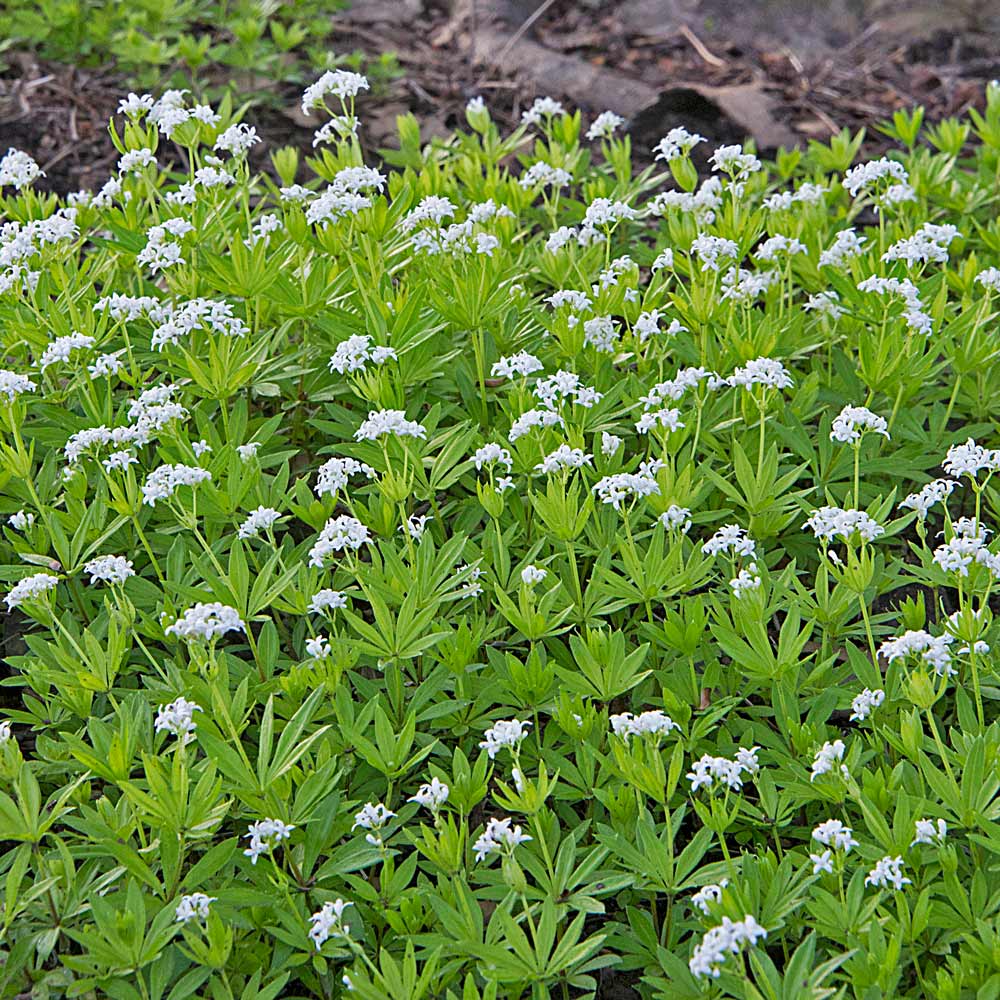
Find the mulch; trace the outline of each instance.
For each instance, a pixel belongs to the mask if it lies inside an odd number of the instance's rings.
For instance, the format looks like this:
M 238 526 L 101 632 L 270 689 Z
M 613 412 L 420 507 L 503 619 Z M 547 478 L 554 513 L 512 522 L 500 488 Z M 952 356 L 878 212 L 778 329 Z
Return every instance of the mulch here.
M 467 99 L 481 93 L 501 126 L 512 127 L 546 82 L 549 94 L 592 115 L 608 106 L 625 114 L 636 128 L 635 148 L 651 143 L 690 105 L 670 103 L 694 80 L 706 102 L 693 124 L 712 140 L 750 133 L 765 150 L 774 134 L 785 144 L 824 140 L 841 128 L 867 128 L 866 153 L 873 156 L 892 144 L 871 127 L 900 108 L 923 104 L 931 121 L 983 106 L 985 83 L 1000 75 L 996 37 L 955 26 L 902 33 L 892 20 L 869 22 L 848 41 L 831 46 L 822 39 L 794 47 L 782 41 L 728 36 L 729 24 L 701 33 L 682 19 L 655 32 L 630 15 L 636 0 L 611 0 L 594 7 L 568 0 L 550 0 L 528 28 L 523 6 L 485 0 L 366 0 L 334 16 L 337 51 L 396 52 L 403 73 L 365 98 L 361 107 L 365 139 L 373 151 L 393 144 L 396 116 L 411 111 L 421 122 L 424 138 L 445 134 L 462 121 Z M 129 85 L 112 70 L 92 70 L 50 63 L 24 52 L 7 52 L 8 69 L 0 75 L 0 151 L 12 145 L 31 153 L 45 169 L 47 187 L 61 193 L 100 186 L 113 170 L 116 154 L 107 136 L 107 122 Z M 299 87 L 277 85 L 249 115 L 266 143 L 255 151 L 264 167 L 268 148 L 291 144 L 309 150 L 314 123 L 304 119 L 298 107 Z M 734 112 L 725 96 L 739 96 Z M 636 105 L 653 98 L 652 111 Z

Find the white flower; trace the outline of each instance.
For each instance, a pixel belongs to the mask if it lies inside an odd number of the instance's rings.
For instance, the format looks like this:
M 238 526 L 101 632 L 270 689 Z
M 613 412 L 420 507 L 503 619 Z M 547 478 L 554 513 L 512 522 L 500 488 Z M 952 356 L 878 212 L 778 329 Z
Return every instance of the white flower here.
M 11 147 L 0 161 L 0 187 L 11 186 L 18 190 L 30 184 L 39 177 L 44 175 L 37 163 L 29 154 Z
M 885 692 L 881 689 L 873 690 L 866 688 L 853 699 L 851 721 L 865 721 L 874 709 L 880 707 L 885 701 Z
M 937 503 L 942 502 L 948 498 L 958 484 L 955 480 L 947 479 L 936 479 L 924 486 L 919 492 L 910 494 L 898 505 L 902 508 L 915 510 L 920 521 L 925 520 L 931 508 Z
M 846 310 L 839 303 L 839 295 L 835 291 L 827 290 L 809 296 L 803 308 L 808 311 L 814 311 L 831 319 L 835 320 L 845 314 Z
M 260 532 L 270 529 L 282 516 L 280 512 L 272 508 L 259 506 L 248 515 L 238 529 L 238 537 L 242 539 L 256 538 Z
M 690 971 L 697 978 L 705 977 L 718 978 L 721 973 L 720 967 L 730 955 L 739 954 L 744 944 L 750 947 L 756 946 L 757 941 L 767 936 L 767 931 L 750 915 L 746 915 L 742 921 L 733 922 L 729 917 L 724 917 L 721 924 L 706 931 L 700 943 L 695 946 L 689 964 Z
M 312 659 L 323 659 L 331 655 L 332 650 L 327 639 L 323 634 L 317 636 L 308 638 L 305 643 L 306 652 Z
M 67 362 L 74 351 L 86 349 L 94 345 L 95 339 L 90 336 L 75 332 L 65 336 L 57 338 L 48 344 L 39 362 L 40 369 L 44 371 L 47 367 L 57 362 Z
M 819 854 L 810 853 L 809 858 L 813 866 L 813 874 L 827 873 L 832 874 L 834 870 L 833 865 L 833 852 L 828 849 Z
M 840 536 L 847 543 L 857 534 L 864 542 L 871 542 L 884 534 L 884 528 L 863 511 L 851 509 L 846 510 L 831 506 L 825 506 L 813 511 L 804 526 L 812 530 L 816 538 L 824 542 L 829 542 Z
M 84 571 L 91 575 L 91 585 L 102 582 L 114 585 L 121 585 L 129 578 L 135 575 L 132 561 L 122 556 L 109 555 L 90 560 L 84 567 Z
M 938 638 L 923 630 L 908 630 L 902 636 L 883 642 L 877 652 L 890 664 L 899 659 L 905 659 L 909 657 L 918 657 L 931 666 L 939 676 L 950 675 L 955 672 L 951 664 L 950 644 L 954 641 L 954 636 L 946 633 Z
M 348 515 L 342 515 L 327 521 L 309 553 L 309 565 L 321 569 L 330 553 L 348 550 L 356 551 L 370 540 L 369 530 L 363 523 Z
M 216 901 L 216 897 L 212 897 L 200 892 L 182 896 L 175 909 L 176 923 L 184 924 L 194 920 L 207 920 L 210 910 L 210 904 Z
M 717 148 L 710 158 L 714 171 L 727 173 L 733 178 L 740 178 L 762 169 L 762 164 L 754 154 L 745 152 L 741 145 L 724 145 Z
M 655 472 L 652 468 L 640 469 L 639 473 L 621 473 L 604 477 L 593 487 L 593 491 L 604 504 L 609 504 L 617 511 L 621 511 L 621 504 L 627 500 L 660 494 L 660 488 L 655 478 Z
M 193 737 L 196 727 L 193 717 L 193 712 L 202 711 L 200 706 L 188 700 L 181 696 L 171 703 L 159 706 L 154 724 L 155 732 L 167 732 L 181 739 L 182 743 L 188 743 Z
M 364 370 L 369 363 L 380 365 L 391 359 L 395 360 L 398 356 L 393 348 L 373 345 L 371 336 L 366 335 L 352 335 L 339 344 L 329 362 L 330 370 L 343 374 Z
M 606 110 L 597 116 L 586 132 L 586 139 L 591 140 L 599 138 L 611 138 L 614 133 L 624 122 L 623 118 L 610 110 Z
M 250 842 L 249 847 L 242 853 L 251 859 L 251 863 L 255 865 L 259 857 L 290 837 L 290 833 L 296 827 L 272 818 L 266 818 L 248 825 L 248 832 L 245 836 Z
M 101 462 L 106 471 L 110 472 L 116 470 L 124 471 L 130 465 L 139 463 L 137 457 L 131 452 L 124 450 L 111 453 L 107 458 Z
M 915 821 L 915 835 L 910 847 L 920 844 L 935 845 L 943 844 L 947 836 L 948 827 L 946 821 L 940 818 L 936 822 L 927 818 Z
M 655 159 L 670 162 L 689 153 L 695 146 L 705 141 L 704 137 L 696 133 L 692 133 L 682 127 L 675 127 L 666 134 L 653 149 L 656 154 Z
M 504 852 L 511 856 L 518 845 L 533 840 L 530 836 L 523 834 L 520 826 L 513 826 L 510 817 L 499 820 L 494 818 L 489 820 L 485 830 L 473 845 L 473 849 L 477 862 L 483 862 L 490 854 Z
M 739 791 L 742 787 L 744 774 L 755 776 L 760 771 L 756 755 L 757 747 L 745 749 L 741 747 L 735 759 L 731 760 L 724 757 L 705 754 L 697 761 L 692 764 L 692 769 L 686 776 L 690 783 L 692 795 L 704 787 L 713 793 L 717 786 L 723 786 L 728 790 Z
M 692 906 L 707 915 L 710 911 L 710 905 L 721 900 L 723 891 L 729 884 L 729 880 L 724 878 L 717 884 L 708 884 L 703 887 L 692 895 L 691 900 Z
M 869 873 L 865 880 L 865 885 L 880 888 L 886 888 L 890 886 L 897 891 L 902 890 L 904 885 L 911 884 L 911 880 L 903 876 L 902 871 L 904 863 L 901 857 L 885 856 L 877 862 L 875 867 Z
M 620 736 L 627 742 L 630 736 L 663 736 L 668 734 L 673 730 L 680 730 L 679 726 L 660 709 L 645 711 L 636 716 L 628 712 L 612 715 L 609 720 L 614 734 Z
M 789 257 L 806 253 L 808 248 L 799 240 L 779 234 L 768 238 L 753 251 L 753 255 L 760 261 L 770 262 L 778 260 L 782 255 Z
M 817 777 L 833 772 L 835 765 L 839 765 L 839 770 L 842 777 L 850 776 L 846 766 L 842 763 L 846 750 L 846 746 L 842 740 L 838 739 L 832 742 L 825 742 L 821 748 L 816 752 L 812 766 L 810 781 L 814 781 Z
M 568 469 L 578 469 L 590 464 L 593 456 L 578 448 L 572 448 L 564 442 L 542 460 L 543 461 L 535 466 L 535 470 L 540 473 L 547 474 Z
M 618 450 L 623 442 L 622 438 L 608 432 L 602 432 L 601 450 L 603 455 L 609 457 L 614 455 Z
M 502 720 L 497 722 L 485 732 L 483 741 L 478 744 L 481 749 L 486 749 L 490 759 L 495 759 L 496 755 L 505 747 L 515 752 L 527 735 L 527 731 L 531 723 L 514 719 L 512 720 Z
M 142 488 L 144 505 L 155 506 L 159 501 L 169 499 L 180 486 L 187 485 L 193 486 L 211 479 L 211 473 L 205 469 L 181 464 L 171 465 L 167 464 L 154 469 L 148 476 Z
M 398 528 L 401 533 L 405 531 L 415 541 L 419 541 L 422 537 L 426 529 L 427 523 L 434 518 L 429 515 L 417 515 L 415 514 L 408 517 L 404 523 Z
M 529 564 L 522 569 L 520 576 L 523 583 L 530 587 L 545 580 L 548 574 L 544 568 L 538 567 L 532 564 Z
M 597 198 L 588 205 L 583 220 L 581 235 L 584 231 L 610 227 L 623 220 L 638 218 L 638 212 L 623 201 L 615 201 L 605 198 Z
M 829 266 L 841 268 L 846 261 L 863 253 L 867 238 L 856 234 L 853 228 L 838 231 L 833 243 L 828 249 L 821 252 L 819 262 L 821 266 Z
M 598 351 L 604 353 L 613 353 L 618 339 L 618 323 L 610 316 L 605 315 L 590 318 L 584 321 L 584 345 L 593 347 Z
M 383 804 L 368 802 L 356 815 L 352 830 L 359 827 L 366 830 L 373 831 L 366 835 L 366 842 L 375 847 L 382 848 L 383 840 L 380 832 L 396 814 Z
M 713 556 L 730 552 L 734 555 L 752 560 L 756 558 L 756 544 L 744 529 L 737 525 L 725 525 L 716 531 L 714 535 L 701 546 L 704 554 Z
M 309 918 L 312 925 L 308 933 L 318 951 L 328 939 L 348 936 L 350 929 L 349 925 L 343 923 L 344 910 L 354 904 L 338 898 L 334 901 L 324 903 L 321 909 L 313 913 Z M 348 989 L 351 989 L 350 981 L 346 975 L 343 978 Z
M 334 610 L 346 607 L 347 603 L 345 595 L 341 592 L 330 589 L 320 589 L 311 599 L 308 610 L 313 613 L 321 613 L 328 610 Z
M 367 418 L 355 433 L 355 439 L 359 441 L 366 440 L 375 440 L 386 435 L 393 435 L 401 437 L 426 438 L 426 430 L 419 422 L 407 420 L 404 410 L 383 410 L 379 411 L 370 411 Z
M 671 431 L 676 431 L 684 428 L 685 424 L 680 418 L 680 410 L 676 408 L 663 408 L 658 410 L 644 412 L 635 425 L 636 431 L 640 434 L 645 434 L 658 427 Z
M 347 191 L 336 185 L 331 185 L 308 203 L 305 214 L 307 222 L 312 225 L 326 225 L 331 224 L 342 218 L 355 215 L 373 205 L 371 198 L 357 193 Z
M 24 578 L 16 583 L 5 598 L 8 610 L 21 606 L 25 602 L 37 600 L 58 585 L 60 579 L 48 573 L 39 573 Z
M 558 413 L 548 409 L 532 409 L 521 414 L 512 424 L 508 434 L 508 440 L 512 443 L 516 441 L 534 428 L 546 428 L 558 425 L 563 425 L 564 421 L 562 416 Z
M 572 183 L 572 175 L 564 169 L 555 167 L 543 161 L 537 161 L 528 168 L 517 181 L 522 189 L 528 190 L 537 186 L 559 188 Z
M 131 91 L 127 97 L 120 100 L 117 109 L 117 113 L 130 117 L 140 117 L 144 114 L 152 110 L 155 102 L 153 97 L 149 94 L 138 95 Z
M 901 163 L 883 157 L 877 160 L 856 165 L 845 173 L 842 184 L 855 199 L 860 193 L 865 193 L 882 181 L 887 181 L 905 184 L 908 178 L 906 171 Z
M 87 365 L 87 370 L 90 374 L 90 378 L 103 378 L 104 376 L 117 375 L 122 369 L 122 361 L 118 354 L 100 354 L 95 358 L 93 364 Z
M 882 260 L 887 262 L 902 260 L 910 265 L 929 262 L 946 263 L 949 256 L 947 248 L 952 241 L 962 235 L 954 225 L 940 225 L 925 223 L 911 236 L 900 240 L 891 246 L 882 256 Z
M 152 227 L 148 232 L 146 246 L 137 254 L 136 263 L 142 265 L 147 265 L 154 274 L 163 269 L 179 264 L 185 263 L 181 255 L 181 248 L 180 244 L 167 239 L 168 230 L 164 224 Z
M 242 462 L 246 462 L 255 457 L 258 451 L 261 446 L 261 442 L 256 442 L 252 441 L 241 445 L 237 445 L 236 450 Z
M 319 79 L 304 90 L 302 101 L 302 114 L 309 115 L 315 108 L 324 106 L 326 95 L 333 95 L 342 102 L 354 98 L 360 91 L 369 89 L 368 79 L 360 74 L 343 70 L 324 72 Z
M 35 520 L 34 514 L 30 512 L 26 512 L 22 509 L 10 515 L 7 520 L 9 525 L 16 530 L 21 531 L 25 531 L 31 528 Z
M 981 285 L 989 291 L 995 291 L 1000 290 L 1000 269 L 993 267 L 988 267 L 978 273 L 975 278 L 975 282 Z
M 423 198 L 414 209 L 409 212 L 401 221 L 400 226 L 403 232 L 410 232 L 419 225 L 429 222 L 439 227 L 446 218 L 453 217 L 456 211 L 456 206 L 446 197 L 429 195 Z
M 426 808 L 436 815 L 448 798 L 450 790 L 448 785 L 440 781 L 437 777 L 433 777 L 429 783 L 422 784 L 415 795 L 407 801 L 413 801 Z
M 559 102 L 549 97 L 541 97 L 535 99 L 531 107 L 522 113 L 521 120 L 523 125 L 536 125 L 541 123 L 543 118 L 547 119 L 557 115 L 561 116 L 566 114 L 563 105 Z
M 145 147 L 128 151 L 121 156 L 118 162 L 119 173 L 128 173 L 139 174 L 145 166 L 156 165 L 156 158 L 151 150 Z
M 736 577 L 730 580 L 729 584 L 736 598 L 740 599 L 744 597 L 746 593 L 759 589 L 762 578 L 758 575 L 756 563 L 751 562 L 739 571 Z
M 833 422 L 830 436 L 831 440 L 851 444 L 859 442 L 866 431 L 871 431 L 882 435 L 889 439 L 888 426 L 886 420 L 866 407 L 845 405 Z
M 745 366 L 737 368 L 729 379 L 730 385 L 748 388 L 754 385 L 761 385 L 772 388 L 790 388 L 794 383 L 784 367 L 778 360 L 764 357 L 760 357 L 747 362 Z
M 816 826 L 812 833 L 812 839 L 827 847 L 831 847 L 837 851 L 842 851 L 846 854 L 854 847 L 859 846 L 859 842 L 854 838 L 852 829 L 844 825 L 840 820 L 830 819 Z
M 237 123 L 228 128 L 218 136 L 214 145 L 215 150 L 230 152 L 233 157 L 245 154 L 255 144 L 261 141 L 256 132 L 255 128 L 242 123 Z
M 689 252 L 698 258 L 701 263 L 702 271 L 720 271 L 720 259 L 727 258 L 737 260 L 739 253 L 739 247 L 734 241 L 720 237 L 702 233 L 697 236 L 689 248 Z
M 499 463 L 510 470 L 512 466 L 512 457 L 510 451 L 494 443 L 488 443 L 474 452 L 473 459 L 478 472 L 485 466 L 491 466 Z
M 12 403 L 21 394 L 34 391 L 38 386 L 31 379 L 23 375 L 4 369 L 0 369 L 0 396 L 5 396 L 8 403 Z
M 658 520 L 661 525 L 668 530 L 678 530 L 685 535 L 692 525 L 690 509 L 673 504 L 671 504 L 666 511 L 659 516 Z
M 335 496 L 339 491 L 347 487 L 352 476 L 362 475 L 370 479 L 375 476 L 374 470 L 366 464 L 349 457 L 335 457 L 330 459 L 321 466 L 317 473 L 317 483 L 313 490 L 320 499 L 325 495 Z
M 471 576 L 469 580 L 464 583 L 459 591 L 460 595 L 465 598 L 470 598 L 477 597 L 483 593 L 483 586 L 479 581 L 483 574 L 483 570 L 477 566 L 471 569 Z M 470 569 L 467 564 L 463 564 L 456 569 L 456 573 L 462 573 Z M 496 486 L 501 493 L 506 487 L 502 486 L 504 480 L 500 480 Z
M 165 629 L 165 633 L 187 640 L 197 639 L 205 641 L 212 641 L 232 631 L 245 632 L 245 626 L 237 610 L 231 607 L 218 602 L 198 603 L 188 609 L 172 624 Z
M 970 436 L 964 444 L 951 445 L 942 466 L 948 475 L 956 478 L 965 475 L 975 480 L 982 470 L 990 474 L 1000 469 L 1000 450 L 992 450 L 979 445 Z
M 523 351 L 508 357 L 503 357 L 493 364 L 491 370 L 491 377 L 513 378 L 517 376 L 526 376 L 542 370 L 544 366 L 537 357 Z

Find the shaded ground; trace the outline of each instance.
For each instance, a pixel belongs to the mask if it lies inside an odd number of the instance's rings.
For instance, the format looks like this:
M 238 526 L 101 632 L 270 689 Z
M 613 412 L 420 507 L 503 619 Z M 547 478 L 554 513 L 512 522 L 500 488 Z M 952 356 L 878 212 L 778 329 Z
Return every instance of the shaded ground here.
M 958 114 L 982 101 L 984 84 L 1000 75 L 1000 6 L 955 2 L 924 6 L 903 0 L 761 0 L 751 3 L 728 0 L 614 0 L 590 3 L 564 0 L 359 0 L 350 9 L 333 15 L 339 50 L 395 51 L 404 73 L 364 101 L 365 139 L 374 148 L 393 144 L 396 115 L 410 110 L 420 118 L 425 136 L 444 133 L 460 120 L 467 99 L 482 93 L 499 119 L 511 125 L 537 94 L 550 94 L 593 114 L 608 107 L 628 117 L 638 151 L 650 147 L 671 125 L 684 124 L 719 142 L 752 136 L 763 150 L 827 137 L 840 127 L 858 128 L 889 116 L 895 109 L 923 103 L 931 120 Z M 7 54 L 11 69 L 0 80 L 0 150 L 11 145 L 26 149 L 44 166 L 51 189 L 63 192 L 102 184 L 115 158 L 106 134 L 106 123 L 127 83 L 112 71 L 89 71 L 38 62 L 28 53 Z M 250 114 L 270 147 L 291 143 L 309 148 L 312 126 L 298 111 L 299 87 L 278 87 Z M 876 152 L 883 140 L 869 127 L 869 152 Z

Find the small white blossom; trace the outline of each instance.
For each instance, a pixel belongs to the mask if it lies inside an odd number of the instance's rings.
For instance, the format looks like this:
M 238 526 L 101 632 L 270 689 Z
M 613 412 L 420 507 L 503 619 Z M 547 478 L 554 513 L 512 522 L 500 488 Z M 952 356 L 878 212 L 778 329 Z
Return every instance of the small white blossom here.
M 186 640 L 212 641 L 232 631 L 245 632 L 245 626 L 237 610 L 231 607 L 218 602 L 198 603 L 188 609 L 172 624 L 165 629 L 165 633 Z
M 16 583 L 5 598 L 8 610 L 21 606 L 25 602 L 32 602 L 37 600 L 57 586 L 59 582 L 59 578 L 44 572 L 25 577 Z
M 84 571 L 90 575 L 92 585 L 101 582 L 120 586 L 129 578 L 135 575 L 132 561 L 123 556 L 109 555 L 92 559 L 84 565 Z
M 486 749 L 490 759 L 494 759 L 499 752 L 505 748 L 516 751 L 526 736 L 531 723 L 513 719 L 497 722 L 485 732 L 483 741 L 478 744 L 481 749 Z
M 312 926 L 308 932 L 318 951 L 328 939 L 349 936 L 350 926 L 343 922 L 344 911 L 354 903 L 338 899 L 324 903 L 320 910 L 313 913 L 309 918 Z M 348 989 L 351 988 L 349 979 L 345 974 L 343 978 Z
M 838 739 L 832 742 L 825 742 L 821 748 L 817 751 L 812 765 L 810 781 L 814 781 L 818 777 L 831 773 L 835 767 L 839 765 L 839 771 L 842 777 L 847 777 L 849 772 L 846 766 L 842 763 L 846 750 L 846 746 L 842 740 Z
M 179 738 L 183 744 L 190 742 L 196 729 L 196 724 L 193 717 L 195 711 L 202 711 L 201 707 L 181 696 L 171 703 L 159 706 L 154 724 L 155 732 L 166 732 Z
M 606 110 L 597 116 L 586 132 L 586 139 L 591 140 L 599 138 L 609 139 L 624 122 L 623 118 L 610 110 Z
M 855 697 L 852 702 L 852 713 L 850 717 L 851 721 L 862 721 L 867 720 L 873 710 L 881 706 L 885 699 L 885 692 L 881 689 L 872 690 L 866 687 L 862 692 Z
M 865 885 L 878 888 L 887 888 L 891 886 L 894 890 L 901 891 L 904 885 L 911 884 L 911 880 L 903 875 L 902 871 L 904 863 L 901 857 L 886 856 L 879 860 L 865 879 Z
M 216 897 L 212 897 L 200 892 L 182 896 L 175 909 L 175 918 L 177 923 L 185 924 L 193 920 L 207 920 L 210 910 L 210 904 L 216 901 Z
M 249 847 L 242 853 L 251 859 L 251 863 L 255 865 L 260 856 L 271 850 L 283 841 L 288 840 L 291 832 L 295 827 L 276 819 L 266 818 L 248 825 L 248 832 L 245 836 L 250 842 Z
M 940 818 L 935 821 L 928 819 L 920 819 L 915 822 L 915 835 L 910 847 L 922 844 L 936 846 L 944 843 L 947 837 L 948 826 L 945 820 Z
M 482 862 L 492 853 L 505 853 L 511 856 L 518 845 L 533 840 L 530 836 L 523 834 L 520 826 L 513 825 L 510 817 L 499 820 L 494 818 L 489 820 L 485 830 L 473 845 L 473 849 L 477 862 Z

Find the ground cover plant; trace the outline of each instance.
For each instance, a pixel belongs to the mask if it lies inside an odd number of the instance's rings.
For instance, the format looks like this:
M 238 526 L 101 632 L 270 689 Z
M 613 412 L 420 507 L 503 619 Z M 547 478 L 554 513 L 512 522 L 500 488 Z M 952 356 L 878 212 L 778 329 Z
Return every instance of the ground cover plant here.
M 364 60 L 361 52 L 345 53 L 335 61 L 328 52 L 333 30 L 331 14 L 347 4 L 300 0 L 278 2 L 267 0 L 154 0 L 125 6 L 113 0 L 41 0 L 30 5 L 14 0 L 0 4 L 0 66 L 11 51 L 29 51 L 43 58 L 85 67 L 113 68 L 141 87 L 193 86 L 197 82 L 201 92 L 232 90 L 256 101 L 279 101 L 275 85 L 300 80 L 320 61 L 348 63 L 356 70 Z M 395 75 L 395 57 L 388 55 L 367 61 L 369 74 L 382 81 Z
M 11 149 L 1 160 L 0 286 L 3 558 L 8 673 L 0 738 L 2 995 L 172 1000 L 188 997 L 541 998 L 606 994 L 649 998 L 994 997 L 1000 994 L 1000 743 L 995 630 L 998 348 L 1000 87 L 990 87 L 985 114 L 924 127 L 918 112 L 884 126 L 900 145 L 894 156 L 855 164 L 860 135 L 761 162 L 748 147 L 717 148 L 707 180 L 689 162 L 700 136 L 675 128 L 638 173 L 616 115 L 587 122 L 540 98 L 513 134 L 500 135 L 481 100 L 468 105 L 468 129 L 427 146 L 404 118 L 393 172 L 363 164 L 354 104 L 363 76 L 325 73 L 302 97 L 319 128 L 314 156 L 272 151 L 277 183 L 246 165 L 256 130 L 179 92 L 125 98 L 112 127 L 119 169 L 101 190 L 56 200 L 29 154 Z

